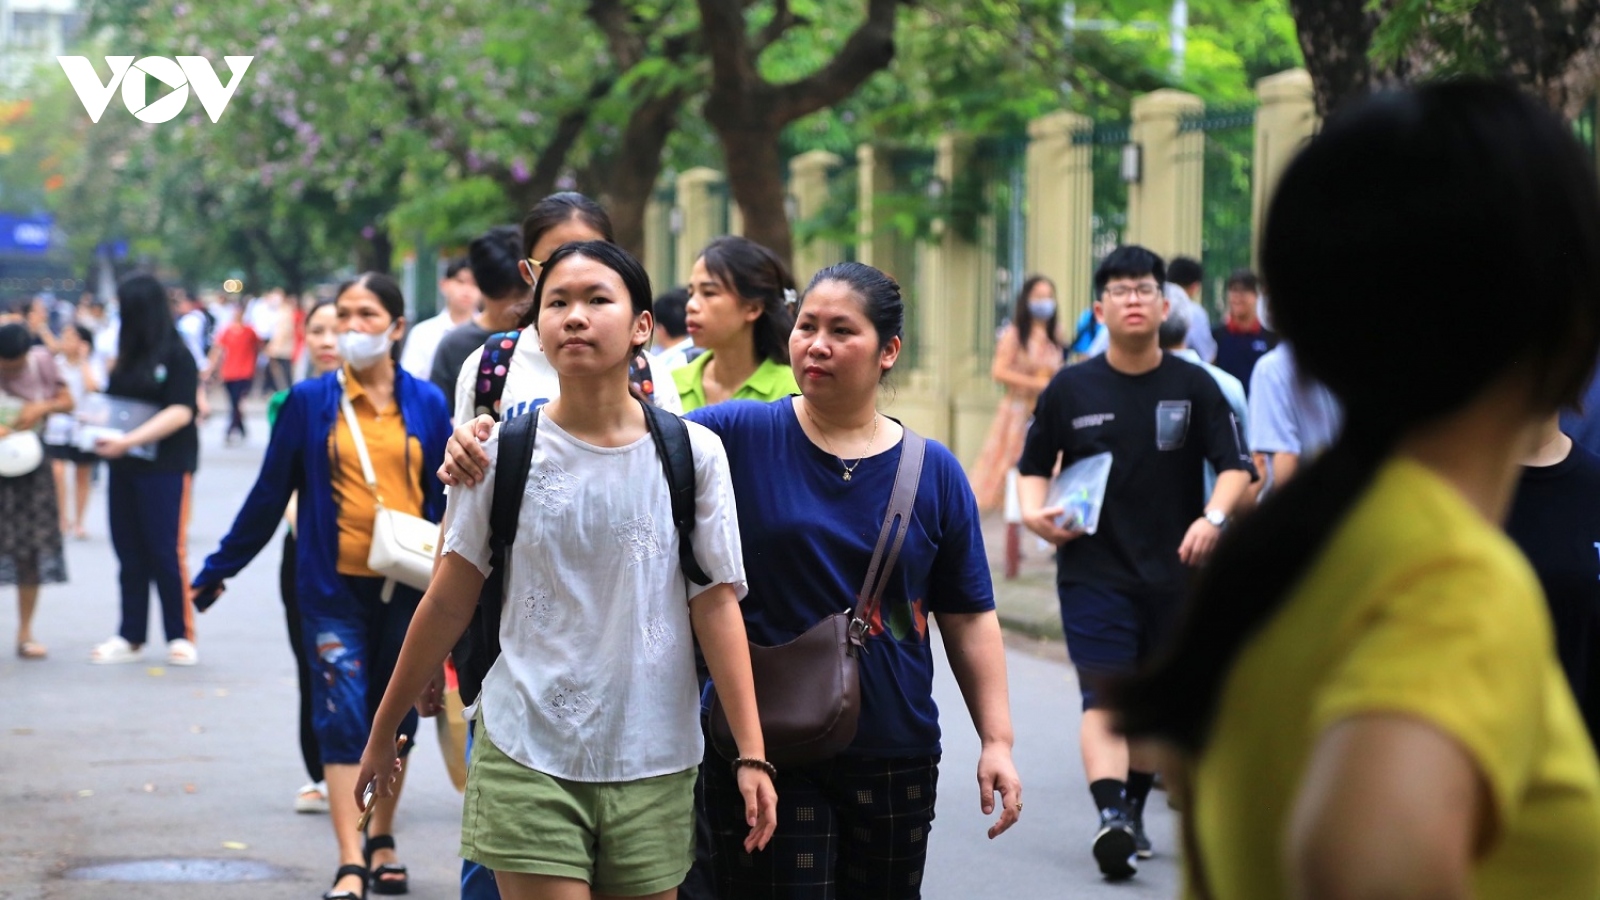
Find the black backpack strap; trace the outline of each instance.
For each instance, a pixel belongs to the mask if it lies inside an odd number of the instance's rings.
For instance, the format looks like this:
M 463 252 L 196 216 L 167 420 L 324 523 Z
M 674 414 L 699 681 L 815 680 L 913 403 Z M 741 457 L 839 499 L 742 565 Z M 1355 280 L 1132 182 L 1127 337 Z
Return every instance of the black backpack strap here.
M 693 553 L 692 534 L 695 524 L 695 501 L 696 485 L 693 454 L 686 423 L 678 416 L 641 401 L 648 429 L 653 439 L 667 479 L 673 519 L 679 538 L 680 565 L 687 578 L 699 585 L 708 585 L 712 580 L 700 566 Z
M 519 329 L 489 335 L 485 340 L 479 364 L 479 370 L 474 379 L 474 415 L 487 414 L 501 420 L 500 403 L 504 390 L 510 364 L 516 345 L 521 334 Z
M 462 701 L 469 704 L 476 700 L 484 678 L 500 654 L 499 633 L 504 594 L 507 551 L 515 538 L 522 500 L 530 469 L 539 413 L 535 410 L 501 425 L 496 467 L 496 477 L 489 520 L 490 528 L 491 570 L 482 590 L 468 630 L 453 652 Z

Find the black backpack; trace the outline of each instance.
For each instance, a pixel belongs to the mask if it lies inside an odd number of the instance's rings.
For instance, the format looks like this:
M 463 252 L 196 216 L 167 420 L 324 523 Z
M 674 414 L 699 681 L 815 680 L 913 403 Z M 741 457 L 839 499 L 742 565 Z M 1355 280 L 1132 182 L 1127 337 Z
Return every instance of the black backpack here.
M 462 702 L 470 704 L 476 701 L 485 676 L 500 653 L 499 632 L 504 596 L 504 572 L 508 549 L 513 545 L 536 435 L 539 412 L 534 409 L 501 425 L 496 480 L 490 515 L 491 570 L 466 633 L 453 652 Z M 679 538 L 680 566 L 687 577 L 699 586 L 711 581 L 695 559 L 691 539 L 695 518 L 695 479 L 693 455 L 686 424 L 679 417 L 640 400 L 668 485 L 672 515 Z

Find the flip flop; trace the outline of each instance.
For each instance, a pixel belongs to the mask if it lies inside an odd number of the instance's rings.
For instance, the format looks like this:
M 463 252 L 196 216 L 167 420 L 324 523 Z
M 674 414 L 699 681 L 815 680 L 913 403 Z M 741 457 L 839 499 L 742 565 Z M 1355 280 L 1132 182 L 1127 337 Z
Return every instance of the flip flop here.
M 45 646 L 33 640 L 20 642 L 17 646 L 17 655 L 20 659 L 29 660 L 42 660 L 47 658 L 47 650 Z

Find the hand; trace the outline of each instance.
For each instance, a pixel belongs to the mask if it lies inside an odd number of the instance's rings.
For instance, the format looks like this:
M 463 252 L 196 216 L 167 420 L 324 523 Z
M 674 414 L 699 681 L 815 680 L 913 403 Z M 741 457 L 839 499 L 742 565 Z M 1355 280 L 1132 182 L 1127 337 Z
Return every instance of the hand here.
M 1187 565 L 1198 567 L 1204 564 L 1215 548 L 1221 534 L 1221 529 L 1202 517 L 1191 524 L 1179 548 L 1179 559 Z
M 1065 512 L 1061 506 L 1043 507 L 1032 513 L 1023 512 L 1023 523 L 1031 531 L 1053 545 L 1061 546 L 1087 533 L 1082 528 L 1063 528 L 1056 524 L 1057 518 Z
M 436 716 L 444 710 L 443 698 L 446 682 L 444 670 L 442 666 L 429 681 L 413 704 L 419 716 L 426 718 Z
M 94 452 L 99 456 L 106 459 L 117 459 L 126 455 L 133 446 L 123 437 L 107 437 L 96 438 Z
M 1022 788 L 1019 776 L 1014 765 L 1010 746 L 1002 743 L 987 743 L 983 748 L 977 768 L 977 777 L 980 790 L 980 806 L 985 816 L 994 813 L 994 793 L 999 792 L 1001 807 L 1001 817 L 988 831 L 988 837 L 992 840 L 1005 832 L 1019 820 L 1022 807 Z
M 371 783 L 374 787 L 373 798 L 394 796 L 393 783 L 401 768 L 402 763 L 398 756 L 398 749 L 402 744 L 390 741 L 375 728 L 362 755 L 354 790 L 355 798 L 358 809 L 365 813 L 364 795 L 366 786 Z
M 744 798 L 746 809 L 746 820 L 752 829 L 744 842 L 745 851 L 751 853 L 765 848 L 775 832 L 777 821 L 776 813 L 777 793 L 768 774 L 762 769 L 751 767 L 742 767 L 737 770 L 736 777 L 740 791 Z
M 201 613 L 206 612 L 220 597 L 225 591 L 225 586 L 223 582 L 217 582 L 213 584 L 196 584 L 191 587 L 192 595 L 192 602 L 196 610 Z
M 38 402 L 31 402 L 24 405 L 20 411 L 16 421 L 12 427 L 16 430 L 27 430 L 32 428 L 51 412 L 50 403 Z
M 475 485 L 484 477 L 490 461 L 481 444 L 492 434 L 495 421 L 490 415 L 481 415 L 457 427 L 447 442 L 445 460 L 436 475 L 448 486 Z
M 0 438 L 6 437 L 13 433 L 13 429 L 2 425 L 0 425 Z

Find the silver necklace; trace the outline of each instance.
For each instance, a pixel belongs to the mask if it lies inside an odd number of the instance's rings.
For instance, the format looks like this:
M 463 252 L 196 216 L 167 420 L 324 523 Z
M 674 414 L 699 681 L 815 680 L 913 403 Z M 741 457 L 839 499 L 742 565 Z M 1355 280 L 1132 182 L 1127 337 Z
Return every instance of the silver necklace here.
M 842 477 L 844 481 L 849 482 L 852 478 L 853 472 L 870 452 L 878 430 L 879 418 L 875 411 L 873 421 L 873 428 L 868 441 L 862 455 L 852 463 L 846 463 L 842 457 L 834 451 L 829 440 L 810 412 L 808 402 L 805 407 L 806 415 L 831 454 L 835 455 L 843 469 Z

